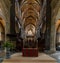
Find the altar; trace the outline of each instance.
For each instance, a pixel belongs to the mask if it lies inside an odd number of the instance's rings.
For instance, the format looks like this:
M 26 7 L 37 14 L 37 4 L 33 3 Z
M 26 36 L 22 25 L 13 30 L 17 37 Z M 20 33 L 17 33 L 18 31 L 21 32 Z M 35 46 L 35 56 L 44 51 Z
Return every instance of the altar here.
M 28 57 L 38 57 L 38 48 L 23 48 L 22 52 L 23 54 L 23 56 Z
M 33 39 L 35 37 L 31 36 L 27 36 L 28 39 L 29 40 L 25 39 L 27 40 L 24 40 L 22 52 L 22 56 L 27 57 L 38 57 L 38 41 Z

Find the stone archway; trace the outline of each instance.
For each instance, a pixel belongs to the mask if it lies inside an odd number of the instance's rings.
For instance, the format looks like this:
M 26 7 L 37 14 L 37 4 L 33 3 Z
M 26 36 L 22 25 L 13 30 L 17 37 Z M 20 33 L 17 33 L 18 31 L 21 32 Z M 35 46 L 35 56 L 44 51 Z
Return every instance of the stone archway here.
M 5 39 L 5 26 L 4 21 L 0 16 L 0 48 L 2 48 L 2 44 L 4 43 Z
M 60 21 L 59 19 L 56 23 L 56 46 L 58 47 L 60 44 Z

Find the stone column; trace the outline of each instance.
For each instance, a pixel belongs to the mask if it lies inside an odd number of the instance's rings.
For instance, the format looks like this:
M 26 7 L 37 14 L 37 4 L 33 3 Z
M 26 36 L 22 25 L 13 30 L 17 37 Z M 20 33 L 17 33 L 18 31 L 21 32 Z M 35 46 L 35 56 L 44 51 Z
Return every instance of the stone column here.
M 56 29 L 55 24 L 55 20 L 52 20 L 51 23 L 51 32 L 50 43 L 50 52 L 52 53 L 56 51 Z
M 45 44 L 45 48 L 46 50 L 50 50 L 50 37 L 51 25 L 51 11 L 50 0 L 46 0 L 46 30 L 45 41 L 46 41 Z
M 52 53 L 56 51 L 56 46 L 55 48 L 56 43 L 55 45 L 56 38 L 56 34 L 55 23 L 55 17 L 53 18 L 54 17 L 50 17 L 52 16 L 51 5 L 51 0 L 47 0 L 47 2 L 46 9 L 47 7 L 46 11 L 46 15 L 47 19 L 46 20 L 47 24 L 46 22 L 47 27 L 47 31 L 46 29 L 47 35 L 47 44 L 48 42 L 50 43 L 46 45 L 49 46 L 50 50 L 49 49 L 49 53 Z M 52 18 L 54 19 L 51 19 Z M 47 46 L 47 48 L 48 48 L 48 47 Z
M 15 34 L 15 0 L 11 0 L 11 4 L 10 11 L 10 32 L 11 34 Z
M 50 46 L 50 50 L 51 52 L 55 52 L 56 50 L 56 23 L 57 19 L 59 19 L 60 18 L 58 14 L 59 14 L 58 11 L 60 7 L 60 0 L 56 1 L 58 0 L 54 1 L 56 0 L 52 1 L 51 5 L 52 9 L 50 10 L 52 10 L 52 14 L 51 19 L 52 17 L 51 26 L 51 39 L 50 44 L 51 42 Z M 57 3 L 59 4 L 56 4 Z M 55 5 L 55 6 L 54 7 L 54 5 Z M 57 17 L 57 15 L 58 15 L 58 16 Z
M 52 17 L 51 26 L 51 39 L 50 43 L 51 41 L 50 50 L 51 52 L 55 52 L 56 50 L 56 27 L 57 15 L 58 11 L 60 7 L 60 0 L 57 1 L 58 4 L 57 5 L 55 0 L 53 3 L 53 0 L 51 4 L 52 8 L 52 15 L 51 19 Z M 55 3 L 55 7 L 54 5 Z M 59 18 L 58 17 L 58 19 L 59 19 Z

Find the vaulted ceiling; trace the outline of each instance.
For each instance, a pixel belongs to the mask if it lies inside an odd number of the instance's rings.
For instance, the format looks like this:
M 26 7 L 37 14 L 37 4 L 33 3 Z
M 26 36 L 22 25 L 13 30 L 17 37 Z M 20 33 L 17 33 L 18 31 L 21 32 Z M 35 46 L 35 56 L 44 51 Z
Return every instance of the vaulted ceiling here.
M 39 19 L 40 15 L 41 5 L 41 0 L 19 0 L 19 2 L 20 6 L 19 4 L 20 10 L 21 13 L 20 14 L 21 21 L 23 24 L 23 26 L 25 30 L 25 32 L 27 27 L 28 30 L 27 31 L 30 30 L 34 31 L 33 30 L 34 28 L 35 30 L 37 26 L 39 22 L 37 22 L 41 20 L 39 20 L 40 18 Z M 18 17 L 18 15 L 17 13 L 19 12 L 16 13 Z M 15 9 L 18 10 L 18 8 Z M 17 7 L 18 7 L 18 6 L 17 5 Z M 28 25 L 29 25 L 29 26 L 28 27 Z M 37 31 L 35 31 L 35 32 L 36 32 Z
M 38 23 L 39 17 L 41 6 L 40 7 L 41 3 L 41 0 L 22 0 L 21 4 L 20 5 L 21 12 L 21 16 L 24 28 L 27 29 L 25 28 L 29 29 L 27 31 L 31 30 L 33 33 L 33 29 L 35 29 Z M 35 30 L 34 34 L 36 32 Z M 27 26 L 30 25 L 29 27 Z M 34 26 L 34 27 L 33 28 L 33 26 Z
M 29 22 L 31 25 L 35 25 L 36 27 L 37 23 L 38 20 L 41 7 L 40 6 L 40 0 L 23 0 L 21 3 L 21 7 L 22 17 L 22 21 L 24 22 L 24 26 L 25 28 L 28 24 L 29 26 Z

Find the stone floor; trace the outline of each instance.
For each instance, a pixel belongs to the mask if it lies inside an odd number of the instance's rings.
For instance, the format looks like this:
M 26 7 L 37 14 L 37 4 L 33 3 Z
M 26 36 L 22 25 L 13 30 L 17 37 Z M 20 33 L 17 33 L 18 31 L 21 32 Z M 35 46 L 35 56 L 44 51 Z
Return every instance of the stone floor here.
M 60 51 L 56 51 L 55 53 L 51 54 L 52 57 L 56 59 L 58 63 L 60 63 Z
M 46 54 L 42 53 L 41 54 L 40 52 L 38 57 L 24 57 L 23 58 L 22 53 L 16 53 L 12 55 L 11 55 L 10 59 L 4 59 L 2 63 L 57 63 L 55 59 Z

